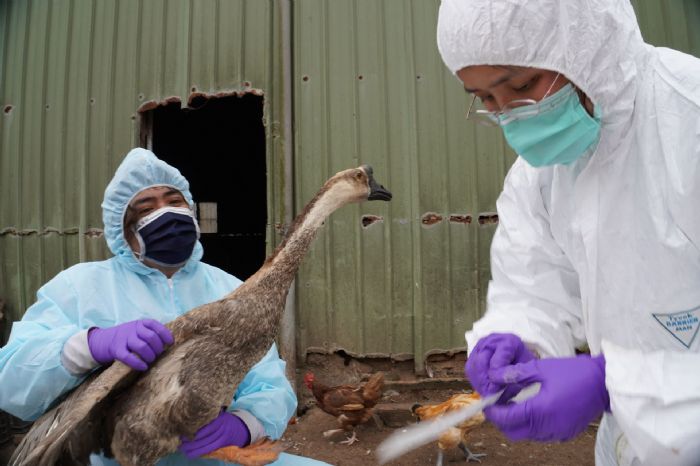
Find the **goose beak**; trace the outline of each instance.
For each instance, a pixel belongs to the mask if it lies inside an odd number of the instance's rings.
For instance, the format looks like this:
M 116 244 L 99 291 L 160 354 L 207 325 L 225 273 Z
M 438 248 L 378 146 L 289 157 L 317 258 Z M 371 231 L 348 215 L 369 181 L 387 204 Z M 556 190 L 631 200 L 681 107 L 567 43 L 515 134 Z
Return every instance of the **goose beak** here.
M 392 194 L 382 185 L 376 182 L 376 181 L 373 177 L 373 170 L 371 166 L 367 165 L 363 165 L 362 168 L 368 176 L 370 192 L 368 196 L 368 200 L 377 200 L 390 201 L 392 198 Z

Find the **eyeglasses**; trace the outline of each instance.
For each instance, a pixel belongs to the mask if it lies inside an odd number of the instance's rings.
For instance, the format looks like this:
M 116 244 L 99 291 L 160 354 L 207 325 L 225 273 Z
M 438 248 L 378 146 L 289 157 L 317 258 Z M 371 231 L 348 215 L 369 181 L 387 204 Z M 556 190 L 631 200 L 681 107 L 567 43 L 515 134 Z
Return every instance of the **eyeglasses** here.
M 466 119 L 473 121 L 486 126 L 502 126 L 516 119 L 522 119 L 531 117 L 541 112 L 544 108 L 540 106 L 534 106 L 539 102 L 533 99 L 517 99 L 507 103 L 499 111 L 490 111 L 485 108 L 481 99 L 474 95 L 467 110 Z M 540 102 L 548 96 L 561 73 L 558 73 L 550 85 Z M 531 106 L 530 110 L 524 107 Z M 513 112 L 517 109 L 517 115 Z

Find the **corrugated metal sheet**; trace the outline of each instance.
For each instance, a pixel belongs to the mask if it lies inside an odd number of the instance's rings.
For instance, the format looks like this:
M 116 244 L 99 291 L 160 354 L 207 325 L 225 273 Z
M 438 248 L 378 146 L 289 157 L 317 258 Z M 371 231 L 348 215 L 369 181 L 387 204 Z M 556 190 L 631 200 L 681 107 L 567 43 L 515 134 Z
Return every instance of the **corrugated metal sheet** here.
M 642 32 L 645 41 L 651 44 L 673 48 L 700 57 L 700 3 L 696 0 L 631 0 L 635 10 Z
M 299 342 L 301 352 L 310 347 L 341 348 L 362 353 L 413 353 L 421 355 L 431 349 L 464 347 L 463 331 L 481 314 L 488 275 L 488 249 L 495 225 L 480 225 L 477 220 L 480 213 L 493 212 L 503 176 L 513 157 L 507 153 L 498 130 L 478 132 L 464 121 L 466 96 L 458 82 L 443 66 L 434 44 L 438 0 L 358 0 L 342 2 L 303 0 L 295 2 L 295 122 L 297 207 L 301 207 L 328 175 L 346 167 L 369 162 L 375 169 L 375 175 L 395 194 L 390 204 L 368 203 L 333 214 L 300 273 L 298 288 Z M 377 215 L 384 220 L 363 228 L 362 215 Z M 468 216 L 472 223 L 457 221 Z
M 482 314 L 489 275 L 489 248 L 495 225 L 478 223 L 478 215 L 493 212 L 505 172 L 515 158 L 504 145 L 500 132 L 467 124 L 462 117 L 467 101 L 462 88 L 441 63 L 435 43 L 438 0 L 356 0 L 340 2 L 321 0 L 294 1 L 295 127 L 296 204 L 299 209 L 326 177 L 342 168 L 363 163 L 373 164 L 377 176 L 396 195 L 390 204 L 368 203 L 336 213 L 329 221 L 301 271 L 298 285 L 299 349 L 302 353 L 310 347 L 341 348 L 360 353 L 416 353 L 416 368 L 422 371 L 423 357 L 432 350 L 464 347 L 463 333 Z M 700 55 L 700 4 L 694 0 L 658 1 L 634 1 L 646 41 Z M 360 220 L 363 215 L 377 215 L 384 220 L 364 228 Z M 471 223 L 466 224 L 450 220 L 450 215 L 471 216 Z
M 297 280 L 298 348 L 302 354 L 310 347 L 342 348 L 361 353 L 414 353 L 422 356 L 433 349 L 463 347 L 463 331 L 482 314 L 489 271 L 488 250 L 495 225 L 478 223 L 478 215 L 493 212 L 503 176 L 513 159 L 497 130 L 477 129 L 462 120 L 466 98 L 457 81 L 443 67 L 434 44 L 438 0 L 293 0 L 295 169 L 294 182 L 295 207 L 299 210 L 326 178 L 341 168 L 372 163 L 378 178 L 396 194 L 392 203 L 368 203 L 336 213 L 323 229 Z M 284 221 L 284 177 L 279 2 L 264 0 L 0 0 L 0 296 L 8 301 L 9 319 L 16 319 L 34 299 L 36 288 L 72 263 L 106 257 L 99 206 L 104 187 L 126 151 L 139 141 L 138 107 L 176 95 L 185 103 L 191 94 L 260 89 L 265 93 L 270 225 Z M 633 0 L 646 41 L 700 55 L 700 4 L 695 0 Z M 362 215 L 375 215 L 383 220 L 362 226 Z M 267 232 L 270 245 L 277 239 L 271 226 Z
M 272 0 L 34 0 L 0 2 L 0 185 L 0 295 L 7 300 L 8 320 L 17 319 L 34 298 L 38 287 L 62 269 L 77 262 L 104 258 L 110 255 L 101 234 L 101 202 L 105 187 L 125 153 L 139 141 L 138 108 L 149 101 L 159 102 L 174 95 L 186 103 L 192 92 L 210 93 L 259 89 L 266 94 L 265 113 L 268 127 L 279 128 L 278 117 L 279 85 L 272 71 L 279 57 L 275 24 L 277 20 Z M 268 131 L 269 192 L 273 195 L 268 218 L 281 219 L 280 138 L 280 130 Z

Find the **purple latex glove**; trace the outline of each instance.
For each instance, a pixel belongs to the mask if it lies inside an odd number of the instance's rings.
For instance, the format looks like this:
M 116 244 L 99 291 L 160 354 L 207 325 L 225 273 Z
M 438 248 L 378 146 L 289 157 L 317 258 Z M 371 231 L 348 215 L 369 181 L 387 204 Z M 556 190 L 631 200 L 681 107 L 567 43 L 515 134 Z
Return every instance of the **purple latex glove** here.
M 173 336 L 169 329 L 159 322 L 152 319 L 143 319 L 129 322 L 104 329 L 97 327 L 90 329 L 88 333 L 88 346 L 93 357 L 98 363 L 103 364 L 118 360 L 136 370 L 145 371 L 149 366 L 163 351 L 165 346 L 173 343 Z
M 477 392 L 483 397 L 497 392 L 505 388 L 503 395 L 499 399 L 498 403 L 505 403 L 516 395 L 526 385 L 520 384 L 508 384 L 495 382 L 488 376 L 491 370 L 505 367 L 509 365 L 528 362 L 535 359 L 534 354 L 529 350 L 518 336 L 508 333 L 493 333 L 479 340 L 465 363 L 465 375 Z
M 575 357 L 542 359 L 490 371 L 489 377 L 496 383 L 527 385 L 537 382 L 541 383 L 540 391 L 537 395 L 520 403 L 512 403 L 504 405 L 493 405 L 485 410 L 486 418 L 492 422 L 511 440 L 565 441 L 573 438 L 585 430 L 589 423 L 609 408 L 610 400 L 605 384 L 605 361 L 602 355 L 594 357 L 582 355 Z
M 192 440 L 188 440 L 183 437 L 179 449 L 188 459 L 194 459 L 208 454 L 220 448 L 233 445 L 239 447 L 243 447 L 249 444 L 250 440 L 250 434 L 246 425 L 239 417 L 224 410 L 213 421 L 198 430 Z

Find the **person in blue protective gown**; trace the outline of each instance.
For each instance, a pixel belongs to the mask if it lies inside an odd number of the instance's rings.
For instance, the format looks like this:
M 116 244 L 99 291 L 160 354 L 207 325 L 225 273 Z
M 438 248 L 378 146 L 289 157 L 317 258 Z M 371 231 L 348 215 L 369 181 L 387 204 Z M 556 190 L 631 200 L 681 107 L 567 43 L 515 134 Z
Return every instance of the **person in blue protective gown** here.
M 129 152 L 106 189 L 102 205 L 105 237 L 114 257 L 104 261 L 77 264 L 58 274 L 37 292 L 38 299 L 13 326 L 8 343 L 0 349 L 0 408 L 24 420 L 35 420 L 60 397 L 81 383 L 92 370 L 117 359 L 137 370 L 145 370 L 172 340 L 172 335 L 163 324 L 198 306 L 222 298 L 242 283 L 236 277 L 202 262 L 203 249 L 199 241 L 199 229 L 193 213 L 193 201 L 188 182 L 179 171 L 160 160 L 150 151 L 138 148 Z M 238 387 L 231 405 L 209 424 L 201 427 L 193 439 L 183 439 L 179 451 L 159 460 L 158 466 L 194 464 L 214 466 L 225 463 L 200 457 L 226 445 L 245 446 L 263 437 L 280 438 L 296 409 L 297 398 L 285 375 L 285 365 L 274 344 L 267 353 L 249 372 Z M 326 464 L 315 460 L 282 453 L 274 465 L 286 466 Z M 115 461 L 94 453 L 91 457 L 91 465 L 116 465 Z

